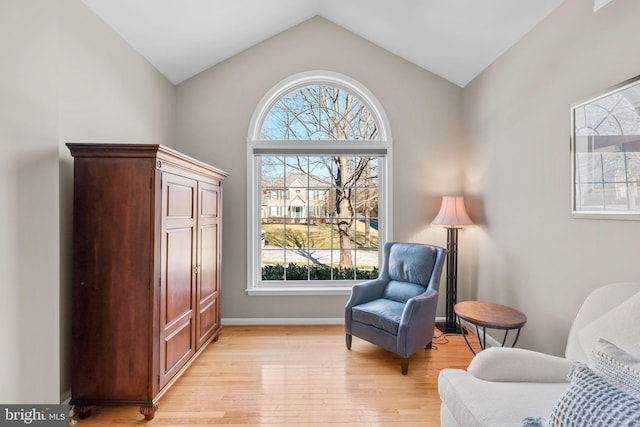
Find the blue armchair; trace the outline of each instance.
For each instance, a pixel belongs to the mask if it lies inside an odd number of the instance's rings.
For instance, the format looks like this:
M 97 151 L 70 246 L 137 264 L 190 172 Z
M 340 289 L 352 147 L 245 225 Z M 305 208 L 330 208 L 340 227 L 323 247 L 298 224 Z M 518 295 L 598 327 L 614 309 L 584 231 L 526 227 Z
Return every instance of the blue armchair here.
M 384 258 L 379 278 L 354 285 L 350 298 L 345 308 L 346 348 L 351 349 L 353 335 L 401 356 L 402 375 L 407 375 L 409 357 L 422 347 L 430 348 L 434 332 L 439 283 L 447 250 L 438 246 L 410 243 L 387 242 L 384 247 Z

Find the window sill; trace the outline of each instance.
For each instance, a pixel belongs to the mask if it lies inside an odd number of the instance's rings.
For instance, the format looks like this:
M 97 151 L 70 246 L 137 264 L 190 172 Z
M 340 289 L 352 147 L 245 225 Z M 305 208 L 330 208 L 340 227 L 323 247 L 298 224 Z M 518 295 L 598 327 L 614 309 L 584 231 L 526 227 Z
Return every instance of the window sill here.
M 613 211 L 599 211 L 595 212 L 591 211 L 577 211 L 573 210 L 572 213 L 572 218 L 577 219 L 593 219 L 616 220 L 640 220 L 640 214 L 636 211 L 633 212 L 629 211 L 611 212 Z
M 351 295 L 351 286 L 346 286 L 344 287 L 272 287 L 250 288 L 246 289 L 247 294 L 250 296 L 284 296 L 289 295 L 293 296 L 297 295 L 301 296 L 332 295 Z

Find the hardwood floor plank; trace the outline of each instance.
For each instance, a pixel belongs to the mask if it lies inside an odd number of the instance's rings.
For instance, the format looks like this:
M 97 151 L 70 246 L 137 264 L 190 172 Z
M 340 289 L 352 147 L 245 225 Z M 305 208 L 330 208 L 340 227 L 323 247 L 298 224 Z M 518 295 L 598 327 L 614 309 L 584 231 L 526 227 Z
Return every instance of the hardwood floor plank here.
M 432 350 L 420 350 L 410 358 L 408 376 L 400 374 L 400 357 L 354 337 L 351 351 L 346 349 L 342 325 L 287 326 L 225 326 L 217 342 L 209 346 L 185 373 L 161 399 L 154 420 L 145 422 L 137 407 L 96 407 L 90 418 L 78 421 L 77 427 L 132 425 L 185 426 L 223 425 L 228 426 L 391 426 L 439 426 L 440 401 L 437 391 L 437 378 L 440 370 L 448 367 L 465 368 L 473 357 L 461 336 L 451 336 L 440 342 L 436 341 Z

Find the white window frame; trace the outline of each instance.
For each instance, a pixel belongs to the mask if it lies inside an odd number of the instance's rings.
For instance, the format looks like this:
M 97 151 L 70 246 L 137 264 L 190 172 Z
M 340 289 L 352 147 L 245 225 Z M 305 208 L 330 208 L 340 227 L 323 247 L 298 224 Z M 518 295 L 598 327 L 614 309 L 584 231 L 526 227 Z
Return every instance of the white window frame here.
M 285 79 L 274 86 L 262 99 L 258 104 L 251 119 L 247 139 L 247 285 L 246 292 L 250 295 L 348 295 L 351 291 L 351 286 L 363 280 L 319 281 L 279 281 L 275 283 L 262 282 L 261 253 L 262 246 L 261 235 L 261 198 L 260 175 L 260 154 L 285 153 L 308 155 L 317 154 L 336 154 L 355 155 L 371 153 L 380 156 L 379 167 L 380 178 L 379 191 L 379 206 L 380 228 L 378 237 L 379 257 L 379 266 L 382 262 L 382 249 L 384 242 L 392 240 L 392 176 L 391 172 L 392 156 L 392 141 L 389 123 L 381 104 L 369 90 L 354 79 L 339 73 L 322 70 L 316 70 L 297 74 Z M 377 124 L 379 139 L 370 141 L 339 141 L 340 146 L 336 148 L 336 141 L 301 141 L 297 140 L 277 141 L 266 141 L 261 139 L 261 131 L 264 121 L 274 106 L 284 95 L 301 88 L 316 84 L 326 85 L 339 88 L 352 93 L 362 101 L 373 116 Z

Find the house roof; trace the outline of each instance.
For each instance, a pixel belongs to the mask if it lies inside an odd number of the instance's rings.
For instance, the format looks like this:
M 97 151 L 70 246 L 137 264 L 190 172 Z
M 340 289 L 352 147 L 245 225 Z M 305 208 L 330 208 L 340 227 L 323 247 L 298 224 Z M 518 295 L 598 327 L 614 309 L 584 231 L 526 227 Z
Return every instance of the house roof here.
M 286 174 L 285 182 L 283 182 L 283 177 L 270 177 L 262 176 L 262 186 L 265 188 L 281 189 L 285 184 L 287 188 L 306 187 L 308 183 L 309 188 L 327 188 L 331 185 L 316 179 L 312 176 L 300 173 L 292 172 Z
M 82 0 L 135 49 L 173 83 L 177 84 L 246 49 L 315 16 L 321 16 L 397 55 L 458 85 L 463 87 L 562 3 L 564 0 L 406 0 L 399 1 L 382 0 Z

